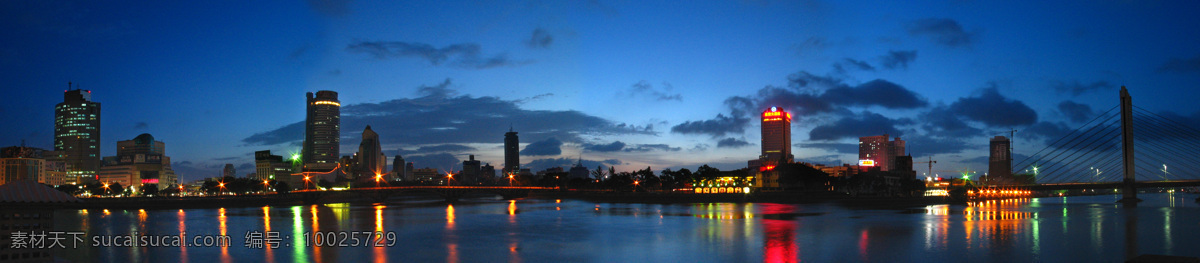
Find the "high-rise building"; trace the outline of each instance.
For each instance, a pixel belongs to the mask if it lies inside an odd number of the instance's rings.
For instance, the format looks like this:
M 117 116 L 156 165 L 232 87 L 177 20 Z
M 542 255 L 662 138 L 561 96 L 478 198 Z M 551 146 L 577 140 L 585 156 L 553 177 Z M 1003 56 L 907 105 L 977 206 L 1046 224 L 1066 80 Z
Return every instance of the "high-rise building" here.
M 408 181 L 412 181 L 416 180 L 416 178 L 414 172 L 414 168 L 415 164 L 413 162 L 409 162 L 405 164 L 404 171 L 405 177 L 402 179 Z
M 515 133 L 510 126 L 510 131 L 505 134 L 504 145 L 505 155 L 504 160 L 505 160 L 502 172 L 506 175 L 513 173 L 517 173 L 519 170 L 519 140 L 516 131 Z
M 891 137 L 887 134 L 875 136 L 860 137 L 859 148 L 859 164 L 861 169 L 869 169 L 876 166 L 881 171 L 891 171 L 895 164 L 895 157 L 906 155 L 906 142 L 897 136 L 894 141 L 888 141 Z
M 988 177 L 990 181 L 997 182 L 1006 182 L 1011 181 L 1012 174 L 1011 167 L 1012 158 L 1011 153 L 1011 142 L 1008 137 L 1000 136 L 996 136 L 990 140 L 990 149 Z
M 24 180 L 45 183 L 46 178 L 45 173 L 45 160 L 43 157 L 44 150 L 32 147 L 18 146 L 0 148 L 0 185 L 15 181 Z
M 569 177 L 572 179 L 577 179 L 575 178 L 586 180 L 589 178 L 590 170 L 582 165 L 582 160 L 580 157 L 577 162 L 569 171 Z
M 228 163 L 226 164 L 225 164 L 223 169 L 222 172 L 222 176 L 225 177 L 237 177 L 236 173 L 236 169 L 234 165 L 229 163 Z
M 307 93 L 307 111 L 305 124 L 306 130 L 301 157 L 303 161 L 305 171 L 328 171 L 337 167 L 339 161 L 340 151 L 340 104 L 337 93 L 333 91 L 323 90 L 315 94 L 311 92 Z
M 494 167 L 487 163 L 485 163 L 480 169 L 480 180 L 490 181 L 494 181 L 496 179 L 496 175 Z
M 373 131 L 369 125 L 363 131 L 359 149 L 356 155 L 358 159 L 358 165 L 355 170 L 358 176 L 365 176 L 373 178 L 377 175 L 384 175 L 386 166 L 386 156 L 382 151 L 378 134 Z
M 761 153 L 758 159 L 748 161 L 748 171 L 755 179 L 755 186 L 761 188 L 780 188 L 780 174 L 774 170 L 778 165 L 795 162 L 791 147 L 791 117 L 789 113 L 777 107 L 772 107 L 763 111 L 761 115 Z
M 405 161 L 403 157 L 399 154 L 403 149 L 397 150 L 397 154 L 393 161 L 392 170 L 393 178 L 396 180 L 404 180 L 407 175 L 405 167 Z
M 131 140 L 117 142 L 117 156 L 107 157 L 112 165 L 102 167 L 99 177 L 100 182 L 116 183 L 118 182 L 127 187 L 135 187 L 139 189 L 146 187 L 155 187 L 161 189 L 178 184 L 178 179 L 171 166 L 169 157 L 165 155 L 165 143 L 157 141 L 149 134 L 142 134 Z
M 481 162 L 474 159 L 474 155 L 469 155 L 469 159 L 462 162 L 462 171 L 458 174 L 462 175 L 460 183 L 474 183 L 479 181 L 480 179 Z
M 64 162 L 66 169 L 67 181 L 87 182 L 96 180 L 101 167 L 100 142 L 101 107 L 100 103 L 91 101 L 91 91 L 74 89 L 65 91 L 63 102 L 56 105 L 55 110 L 55 119 L 54 156 L 50 156 L 52 160 Z
M 255 152 L 255 164 L 256 170 L 254 179 L 259 180 L 269 180 L 286 181 L 290 186 L 292 184 L 290 176 L 293 172 L 291 163 L 284 160 L 282 156 L 274 155 L 268 150 Z
M 793 162 L 794 156 L 792 155 L 791 132 L 790 126 L 791 122 L 791 114 L 776 107 L 772 107 L 762 112 L 761 129 L 761 153 L 760 158 L 765 162 L 777 163 L 781 160 L 788 163 Z

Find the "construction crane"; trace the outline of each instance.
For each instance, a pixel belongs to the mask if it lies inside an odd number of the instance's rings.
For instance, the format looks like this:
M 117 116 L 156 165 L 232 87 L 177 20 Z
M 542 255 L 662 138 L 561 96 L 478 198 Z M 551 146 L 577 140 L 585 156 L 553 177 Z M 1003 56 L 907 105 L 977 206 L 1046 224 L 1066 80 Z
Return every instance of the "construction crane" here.
M 926 175 L 927 178 L 933 176 L 932 164 L 936 163 L 938 162 L 934 160 L 933 161 L 931 156 L 927 157 L 929 158 L 928 161 L 924 162 L 914 162 L 914 164 L 920 163 L 924 163 L 928 164 L 928 172 Z

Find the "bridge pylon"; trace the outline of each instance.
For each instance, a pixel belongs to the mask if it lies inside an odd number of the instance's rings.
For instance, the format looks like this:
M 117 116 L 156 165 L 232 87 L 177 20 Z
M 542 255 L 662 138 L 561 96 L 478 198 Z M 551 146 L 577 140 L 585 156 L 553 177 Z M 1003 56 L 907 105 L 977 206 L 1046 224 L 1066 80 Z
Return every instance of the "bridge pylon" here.
M 1135 168 L 1134 149 L 1133 126 L 1133 107 L 1131 101 L 1131 97 L 1127 91 L 1126 87 L 1122 86 L 1120 92 L 1120 106 L 1122 147 L 1124 167 L 1124 177 L 1122 185 L 1122 191 L 1123 197 L 1118 202 L 1128 205 L 1135 205 L 1143 200 L 1137 199 L 1137 190 L 1135 184 Z

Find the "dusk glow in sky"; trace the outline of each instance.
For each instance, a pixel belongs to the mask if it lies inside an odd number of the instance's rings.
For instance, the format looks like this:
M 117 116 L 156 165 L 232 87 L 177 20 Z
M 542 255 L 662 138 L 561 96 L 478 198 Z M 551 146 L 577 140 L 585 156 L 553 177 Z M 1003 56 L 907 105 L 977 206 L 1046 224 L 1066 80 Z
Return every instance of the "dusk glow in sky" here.
M 226 162 L 238 166 L 239 176 L 253 172 L 253 151 L 270 150 L 282 156 L 299 151 L 304 134 L 305 92 L 338 91 L 342 105 L 342 155 L 354 154 L 367 124 L 377 132 L 389 159 L 399 153 L 418 167 L 452 169 L 470 154 L 499 168 L 503 160 L 503 134 L 511 128 L 520 133 L 522 163 L 535 171 L 583 160 L 590 167 L 616 165 L 617 170 L 687 168 L 708 164 L 723 170 L 742 168 L 759 154 L 759 112 L 774 105 L 791 112 L 795 159 L 824 164 L 856 163 L 858 137 L 887 134 L 908 140 L 908 150 L 918 161 L 934 156 L 939 170 L 986 170 L 987 140 L 1016 128 L 1016 162 L 1117 104 L 1120 85 L 1128 86 L 1136 106 L 1200 128 L 1200 30 L 1200 1 L 1029 1 L 932 1 L 928 2 L 756 1 L 669 2 L 621 1 L 432 1 L 426 2 L 310 1 L 233 1 L 96 3 L 91 1 L 0 1 L 0 78 L 6 101 L 0 104 L 0 146 L 26 145 L 52 150 L 54 109 L 70 81 L 92 92 L 92 99 L 102 104 L 102 155 L 115 155 L 116 142 L 149 133 L 164 143 L 182 182 L 216 176 Z

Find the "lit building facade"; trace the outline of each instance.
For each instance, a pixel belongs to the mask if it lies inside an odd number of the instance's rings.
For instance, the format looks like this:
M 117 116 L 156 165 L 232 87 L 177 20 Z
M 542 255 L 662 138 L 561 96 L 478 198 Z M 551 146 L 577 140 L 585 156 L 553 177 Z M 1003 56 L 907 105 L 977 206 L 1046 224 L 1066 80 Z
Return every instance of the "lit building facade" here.
M 117 156 L 106 157 L 106 164 L 102 167 L 99 177 L 99 181 L 107 183 L 119 183 L 127 187 L 135 187 L 139 189 L 151 187 L 163 189 L 179 183 L 176 175 L 171 167 L 170 158 L 165 155 L 165 143 L 155 140 L 151 134 L 142 134 L 131 140 L 117 142 Z
M 519 166 L 519 141 L 517 133 L 510 128 L 509 132 L 505 133 L 504 145 L 505 155 L 505 160 L 502 172 L 506 175 L 515 173 L 520 170 Z
M 887 134 L 875 136 L 860 137 L 859 148 L 859 161 L 860 169 L 867 170 L 876 167 L 883 171 L 891 171 L 895 166 L 896 156 L 905 156 L 906 147 L 906 143 L 897 136 L 894 140 L 890 140 L 891 137 Z M 911 158 L 909 165 L 911 168 Z
M 758 159 L 748 161 L 749 173 L 754 173 L 754 187 L 775 189 L 780 187 L 779 179 L 780 175 L 775 169 L 778 165 L 795 162 L 792 152 L 791 133 L 791 117 L 789 113 L 777 107 L 771 107 L 761 113 L 761 153 Z
M 95 180 L 101 167 L 100 142 L 101 107 L 100 103 L 91 101 L 91 91 L 74 89 L 65 91 L 63 102 L 55 106 L 54 156 L 47 156 L 54 161 L 60 161 L 66 165 L 66 181 L 85 182 Z
M 306 130 L 301 156 L 305 171 L 328 171 L 337 167 L 340 155 L 340 105 L 337 92 L 324 90 L 315 93 L 307 92 L 307 111 L 305 124 Z
M 45 181 L 45 160 L 42 155 L 45 150 L 31 147 L 17 146 L 0 148 L 0 185 L 16 181 L 24 180 L 42 183 Z
M 270 180 L 287 181 L 290 186 L 293 183 L 289 177 L 293 172 L 291 162 L 285 161 L 282 156 L 272 154 L 269 150 L 263 151 L 255 151 L 255 166 L 256 170 L 254 179 L 261 180 Z

